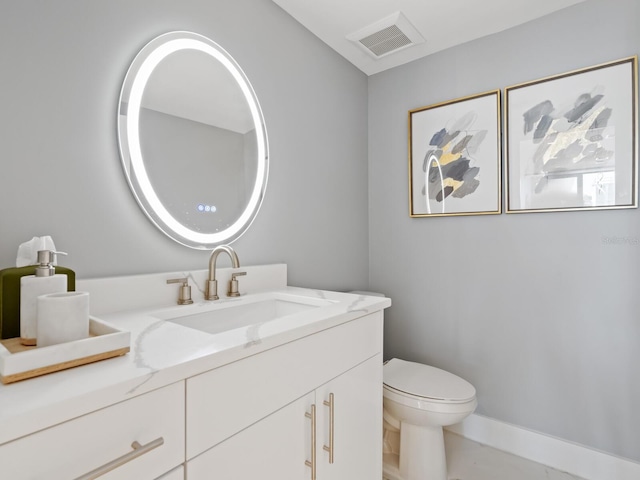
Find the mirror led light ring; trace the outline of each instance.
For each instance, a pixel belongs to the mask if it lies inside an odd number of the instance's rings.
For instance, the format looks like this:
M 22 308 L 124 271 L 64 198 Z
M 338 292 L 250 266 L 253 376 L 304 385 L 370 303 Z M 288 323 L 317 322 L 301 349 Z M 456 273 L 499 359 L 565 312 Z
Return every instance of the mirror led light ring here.
M 249 227 L 256 215 L 262 201 L 268 170 L 268 148 L 263 116 L 254 91 L 243 71 L 228 53 L 213 41 L 203 36 L 189 32 L 170 32 L 155 39 L 142 49 L 134 61 L 126 76 L 120 100 L 121 111 L 118 118 L 118 128 L 122 160 L 126 171 L 129 163 L 144 202 L 140 197 L 130 177 L 129 182 L 138 202 L 149 217 L 163 232 L 181 244 L 194 248 L 207 249 L 223 243 L 228 243 L 238 238 Z M 144 162 L 140 141 L 139 126 L 143 95 L 148 81 L 157 65 L 168 56 L 182 50 L 196 50 L 208 54 L 221 63 L 232 76 L 241 90 L 247 103 L 256 132 L 258 161 L 254 187 L 246 207 L 236 221 L 224 230 L 213 233 L 202 233 L 186 227 L 169 212 L 159 198 L 149 178 Z M 147 210 L 145 203 L 151 208 L 152 213 Z

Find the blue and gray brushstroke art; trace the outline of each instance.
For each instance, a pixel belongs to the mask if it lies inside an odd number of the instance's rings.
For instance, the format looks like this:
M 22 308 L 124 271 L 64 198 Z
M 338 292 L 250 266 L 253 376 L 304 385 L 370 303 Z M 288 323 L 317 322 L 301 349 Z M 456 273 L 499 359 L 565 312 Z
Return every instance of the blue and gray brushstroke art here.
M 544 176 L 536 186 L 536 193 L 542 192 L 548 183 L 548 174 L 575 171 L 595 171 L 612 170 L 615 160 L 614 151 L 606 148 L 603 142 L 607 136 L 606 130 L 613 111 L 607 106 L 602 87 L 596 87 L 590 92 L 580 93 L 567 109 L 557 109 L 550 100 L 543 100 L 523 113 L 523 126 L 525 137 L 530 138 L 537 147 L 531 160 L 532 174 Z
M 473 156 L 487 135 L 487 130 L 470 130 L 478 115 L 474 112 L 470 111 L 457 120 L 449 127 L 443 127 L 434 134 L 429 142 L 430 149 L 426 153 L 423 163 L 423 171 L 425 175 L 425 185 L 422 190 L 422 194 L 426 197 L 427 208 L 431 201 L 443 202 L 447 197 L 462 198 L 476 191 L 480 183 L 477 177 L 480 171 L 479 167 L 472 165 Z

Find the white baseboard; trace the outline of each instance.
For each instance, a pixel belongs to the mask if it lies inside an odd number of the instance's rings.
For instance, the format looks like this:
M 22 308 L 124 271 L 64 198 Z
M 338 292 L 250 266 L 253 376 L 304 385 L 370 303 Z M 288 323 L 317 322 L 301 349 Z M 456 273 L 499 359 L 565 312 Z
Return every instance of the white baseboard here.
M 553 437 L 542 434 L 473 413 L 463 423 L 447 427 L 447 430 L 477 442 L 589 480 L 640 480 L 640 464 L 636 462 Z

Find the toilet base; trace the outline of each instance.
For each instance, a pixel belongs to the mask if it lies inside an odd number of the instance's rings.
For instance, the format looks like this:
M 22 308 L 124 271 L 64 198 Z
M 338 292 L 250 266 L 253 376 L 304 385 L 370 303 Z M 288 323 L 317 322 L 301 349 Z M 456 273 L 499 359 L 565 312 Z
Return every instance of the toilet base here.
M 399 455 L 392 453 L 384 453 L 383 458 L 383 464 L 384 478 L 391 480 L 447 480 L 447 473 L 443 431 L 442 427 L 417 426 L 406 423 L 402 423 L 400 430 L 400 450 Z
M 399 457 L 397 454 L 390 453 L 386 454 L 383 454 L 383 480 L 405 480 L 400 476 L 399 469 Z

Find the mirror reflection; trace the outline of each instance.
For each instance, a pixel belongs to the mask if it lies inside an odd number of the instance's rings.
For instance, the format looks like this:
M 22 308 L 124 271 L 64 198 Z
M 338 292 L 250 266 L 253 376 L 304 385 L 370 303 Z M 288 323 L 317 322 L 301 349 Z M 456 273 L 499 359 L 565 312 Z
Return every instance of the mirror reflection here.
M 267 173 L 267 144 L 264 123 L 257 99 L 247 79 L 232 58 L 211 40 L 188 32 L 173 32 L 157 38 L 144 48 L 136 58 L 125 80 L 119 118 L 119 134 L 123 164 L 132 189 L 142 208 L 160 229 L 176 241 L 194 248 L 211 248 L 216 245 L 233 241 L 246 230 L 257 213 L 264 193 Z

